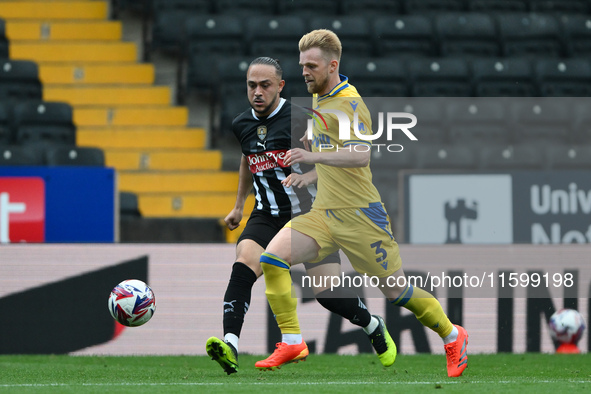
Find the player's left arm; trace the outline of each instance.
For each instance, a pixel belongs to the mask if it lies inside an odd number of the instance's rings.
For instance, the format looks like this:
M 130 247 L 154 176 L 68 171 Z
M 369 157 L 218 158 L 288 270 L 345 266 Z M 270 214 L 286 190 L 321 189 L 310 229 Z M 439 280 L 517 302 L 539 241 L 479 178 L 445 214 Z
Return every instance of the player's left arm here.
M 281 181 L 282 185 L 286 187 L 293 186 L 299 188 L 306 187 L 317 182 L 318 176 L 315 168 L 311 169 L 313 170 L 307 172 L 303 174 L 300 174 L 293 172 L 285 179 Z
M 339 141 L 336 151 L 330 145 L 330 152 L 327 148 L 324 152 L 320 145 L 320 151 L 316 152 L 306 151 L 308 150 L 294 148 L 287 152 L 286 156 L 289 160 L 288 165 L 300 163 L 317 164 L 322 164 L 335 167 L 350 168 L 364 167 L 369 164 L 371 153 L 371 142 L 367 140 L 363 140 L 356 136 L 351 128 L 348 139 Z M 369 117 L 369 112 L 363 107 L 365 111 L 360 111 L 360 123 L 367 125 L 364 129 L 371 130 L 371 121 Z M 348 105 L 347 101 L 343 101 L 344 104 Z
M 286 153 L 285 160 L 286 165 L 291 165 L 299 163 L 316 164 L 322 164 L 336 167 L 347 168 L 365 167 L 369 164 L 371 153 L 372 152 L 363 145 L 355 145 L 351 144 L 346 148 L 341 148 L 341 150 L 333 152 L 309 152 L 300 148 L 291 149 Z M 359 146 L 362 148 L 355 148 Z

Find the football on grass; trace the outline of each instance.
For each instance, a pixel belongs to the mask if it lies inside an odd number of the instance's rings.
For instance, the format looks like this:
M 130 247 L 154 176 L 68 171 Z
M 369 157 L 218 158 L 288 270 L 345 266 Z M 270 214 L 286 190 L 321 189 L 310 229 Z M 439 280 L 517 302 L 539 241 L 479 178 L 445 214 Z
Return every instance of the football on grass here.
M 115 286 L 111 292 L 108 303 L 109 311 L 114 319 L 123 325 L 131 327 L 135 327 L 143 325 L 151 319 L 155 311 L 156 305 L 155 297 L 151 288 L 145 282 L 135 279 L 130 279 L 122 282 Z
M 584 319 L 578 311 L 573 309 L 561 309 L 553 314 L 550 318 L 549 323 L 549 327 L 551 335 L 557 342 L 564 344 L 576 344 L 582 337 L 585 327 Z

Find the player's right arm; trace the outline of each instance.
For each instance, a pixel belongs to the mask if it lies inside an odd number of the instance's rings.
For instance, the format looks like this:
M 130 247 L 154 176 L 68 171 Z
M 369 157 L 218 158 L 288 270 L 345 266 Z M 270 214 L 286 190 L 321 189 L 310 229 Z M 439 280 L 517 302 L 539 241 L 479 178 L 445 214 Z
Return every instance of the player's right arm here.
M 252 189 L 253 185 L 253 181 L 251 171 L 250 171 L 246 157 L 242 155 L 239 171 L 239 181 L 237 195 L 235 205 L 231 212 L 226 216 L 224 220 L 227 226 L 231 231 L 238 227 L 243 216 L 243 212 L 246 200 Z

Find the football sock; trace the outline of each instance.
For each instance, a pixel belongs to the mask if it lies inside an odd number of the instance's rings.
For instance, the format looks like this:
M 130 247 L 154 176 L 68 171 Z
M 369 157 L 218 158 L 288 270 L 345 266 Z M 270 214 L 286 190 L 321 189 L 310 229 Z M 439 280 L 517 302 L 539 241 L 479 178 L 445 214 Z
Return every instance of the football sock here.
M 368 335 L 374 332 L 379 325 L 379 320 L 376 318 L 372 316 L 369 324 L 363 328 L 366 334 L 368 334 Z
M 233 345 L 236 351 L 237 353 L 238 351 L 238 341 L 239 337 L 234 334 L 229 333 L 224 336 L 224 341 Z
M 452 333 L 454 327 L 444 312 L 438 300 L 429 293 L 422 289 L 413 286 L 409 283 L 398 298 L 390 303 L 404 307 L 412 312 L 422 324 L 437 333 L 441 338 L 445 338 Z
M 448 335 L 442 338 L 445 345 L 455 341 L 456 340 L 459 333 L 457 328 L 454 325 L 452 331 L 449 335 Z
M 338 288 L 331 291 L 330 289 L 325 290 L 316 295 L 317 301 L 326 309 L 347 319 L 352 323 L 358 326 L 365 327 L 369 324 L 372 319 L 370 314 L 367 308 L 358 296 L 356 296 L 354 292 L 347 290 Z
M 292 280 L 287 262 L 272 254 L 264 252 L 261 256 L 261 265 L 264 275 L 266 286 L 266 295 L 270 306 L 275 316 L 277 322 L 282 334 L 301 334 L 297 312 L 297 299 L 292 294 Z
M 224 298 L 223 309 L 224 307 L 223 321 L 224 337 L 228 334 L 234 334 L 236 337 L 236 343 L 232 343 L 237 349 L 237 339 L 240 335 L 244 321 L 245 315 L 248 310 L 251 299 L 251 293 L 253 285 L 257 279 L 256 274 L 247 266 L 239 261 L 234 264 Z
M 282 334 L 282 342 L 286 343 L 289 345 L 296 345 L 302 343 L 303 339 L 301 334 Z

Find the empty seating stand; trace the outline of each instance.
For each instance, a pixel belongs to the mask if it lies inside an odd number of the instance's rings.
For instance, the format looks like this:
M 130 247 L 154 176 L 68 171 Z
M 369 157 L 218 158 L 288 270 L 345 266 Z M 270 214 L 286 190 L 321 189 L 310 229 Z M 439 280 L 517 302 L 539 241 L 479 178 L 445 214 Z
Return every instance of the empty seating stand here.
M 270 56 L 274 57 L 289 56 L 295 56 L 299 55 L 298 46 L 299 39 L 306 33 L 306 26 L 302 18 L 295 16 L 261 16 L 248 17 L 245 22 L 245 32 L 248 42 L 250 55 L 254 58 L 261 56 Z
M 500 36 L 503 55 L 508 57 L 521 56 L 535 56 L 546 57 L 551 56 L 558 57 L 566 55 L 565 48 L 559 23 L 555 16 L 551 14 L 508 13 L 497 15 Z
M 329 29 L 333 31 L 338 35 L 343 47 L 346 48 L 345 59 L 345 63 L 354 58 L 363 57 L 369 57 L 374 55 L 374 47 L 371 38 L 371 29 L 367 17 L 348 15 L 340 16 L 318 16 L 310 19 L 309 26 L 309 30 L 322 29 Z
M 473 95 L 472 86 L 468 64 L 463 58 L 417 58 L 409 60 L 408 65 L 409 73 L 411 81 L 410 94 L 415 97 L 469 97 Z
M 0 145 L 0 166 L 36 166 L 45 165 L 44 156 L 37 150 L 26 146 L 4 145 Z
M 188 64 L 187 81 L 189 88 L 212 88 L 211 84 L 215 71 L 214 63 L 220 58 L 245 54 L 245 46 L 243 42 L 244 32 L 241 19 L 233 15 L 198 15 L 188 19 L 186 23 L 187 45 L 185 49 Z
M 5 59 L 0 61 L 0 100 L 40 100 L 42 97 L 42 87 L 39 78 L 39 73 L 38 66 L 35 62 L 23 60 L 11 60 Z
M 578 58 L 576 59 L 540 59 L 535 62 L 534 73 L 541 96 L 548 97 L 591 97 L 591 63 L 586 59 Z
M 568 15 L 563 15 L 560 19 L 565 36 L 565 43 L 567 55 L 570 57 L 588 57 L 591 53 L 591 14 L 570 14 Z
M 87 147 L 63 146 L 50 146 L 45 151 L 45 164 L 52 166 L 96 166 L 101 167 L 105 166 L 105 156 L 103 150 L 99 148 Z
M 396 15 L 394 16 L 385 16 L 377 17 L 372 23 L 374 27 L 374 40 L 376 43 L 376 55 L 382 57 L 395 56 L 398 58 L 402 56 L 437 56 L 438 52 L 437 43 L 435 38 L 433 25 L 428 17 L 421 15 Z
M 536 83 L 534 78 L 533 69 L 530 61 L 525 58 L 483 58 L 471 60 L 472 76 L 476 97 L 530 97 L 538 95 Z
M 76 142 L 76 128 L 73 122 L 73 115 L 72 108 L 69 104 L 61 102 L 26 101 L 15 104 L 14 111 L 14 122 L 16 130 L 16 143 L 20 145 L 37 144 L 63 144 L 75 146 Z
M 446 13 L 435 16 L 435 27 L 436 33 L 440 41 L 440 56 L 459 56 L 492 57 L 500 55 L 500 49 L 495 21 L 493 17 L 487 14 L 474 12 L 470 13 Z
M 0 18 L 0 59 L 7 59 L 9 56 L 9 43 L 6 34 L 6 30 L 5 23 L 4 19 Z
M 152 19 L 152 35 L 150 43 L 151 47 L 147 48 L 148 52 L 154 49 L 162 49 L 173 52 L 180 52 L 188 38 L 185 31 L 185 23 L 187 19 L 193 15 L 198 15 L 209 14 L 212 10 L 211 2 L 208 0 L 152 0 L 153 4 Z

